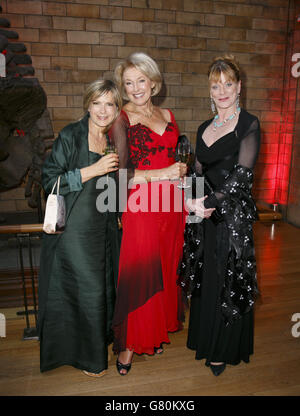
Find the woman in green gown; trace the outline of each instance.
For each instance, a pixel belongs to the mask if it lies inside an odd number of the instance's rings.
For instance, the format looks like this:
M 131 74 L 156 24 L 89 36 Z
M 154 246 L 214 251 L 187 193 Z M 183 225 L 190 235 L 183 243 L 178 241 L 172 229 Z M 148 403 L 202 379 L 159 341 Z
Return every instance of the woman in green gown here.
M 106 133 L 119 113 L 122 106 L 121 97 L 114 83 L 110 81 L 98 80 L 89 85 L 84 95 L 83 106 L 86 114 L 80 121 L 67 125 L 60 133 L 53 145 L 51 153 L 44 163 L 42 175 L 42 182 L 45 192 L 49 194 L 56 180 L 60 176 L 60 194 L 65 196 L 66 210 L 66 229 L 60 234 L 44 234 L 42 243 L 39 279 L 39 306 L 38 327 L 40 343 L 40 368 L 42 372 L 64 365 L 70 365 L 83 371 L 90 376 L 101 376 L 105 374 L 108 364 L 108 346 L 112 341 L 111 323 L 115 298 L 115 290 L 118 270 L 119 244 L 120 240 L 116 210 L 102 209 L 98 201 L 104 191 L 109 198 L 116 198 L 114 182 L 119 166 L 118 147 L 121 143 L 115 143 L 116 152 L 105 155 L 108 138 Z M 96 182 L 102 177 L 102 185 Z M 109 189 L 105 184 L 109 182 Z

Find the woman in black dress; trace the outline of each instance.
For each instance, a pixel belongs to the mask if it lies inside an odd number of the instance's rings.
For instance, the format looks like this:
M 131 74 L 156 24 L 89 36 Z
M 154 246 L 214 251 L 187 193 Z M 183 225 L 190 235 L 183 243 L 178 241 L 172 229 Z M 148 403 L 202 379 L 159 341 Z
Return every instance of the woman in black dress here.
M 187 223 L 185 231 L 185 242 L 182 262 L 179 269 L 179 283 L 191 297 L 190 319 L 187 344 L 188 348 L 196 351 L 196 359 L 206 359 L 206 364 L 216 376 L 223 372 L 227 364 L 234 365 L 239 364 L 241 360 L 249 363 L 249 357 L 253 352 L 253 303 L 257 291 L 256 268 L 252 230 L 252 224 L 257 219 L 256 208 L 251 196 L 251 190 L 253 179 L 253 170 L 258 154 L 260 142 L 260 126 L 257 118 L 240 108 L 239 99 L 241 88 L 240 71 L 233 57 L 221 57 L 215 59 L 210 66 L 208 74 L 212 109 L 217 114 L 214 118 L 206 121 L 198 128 L 193 177 L 204 176 L 206 183 L 204 190 L 205 198 L 191 199 L 187 201 L 188 209 L 204 219 L 199 222 Z

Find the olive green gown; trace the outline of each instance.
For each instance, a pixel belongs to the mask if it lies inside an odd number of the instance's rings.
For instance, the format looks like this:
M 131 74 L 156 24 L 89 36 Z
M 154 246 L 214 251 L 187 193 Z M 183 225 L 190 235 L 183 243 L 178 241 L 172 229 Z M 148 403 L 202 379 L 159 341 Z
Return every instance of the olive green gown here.
M 98 373 L 108 367 L 107 348 L 112 339 L 111 324 L 115 298 L 115 286 L 117 277 L 120 236 L 118 230 L 117 215 L 113 212 L 98 212 L 96 205 L 96 199 L 103 190 L 97 189 L 96 184 L 98 176 L 84 183 L 80 191 L 75 191 L 76 197 L 70 210 L 68 196 L 75 192 L 68 192 L 65 197 L 66 201 L 68 216 L 66 227 L 63 233 L 59 235 L 44 235 L 42 247 L 39 283 L 39 305 L 40 368 L 42 372 L 64 365 L 70 365 L 83 370 Z M 88 165 L 95 163 L 101 156 L 96 153 L 87 151 Z M 51 169 L 51 161 L 45 167 L 46 175 Z

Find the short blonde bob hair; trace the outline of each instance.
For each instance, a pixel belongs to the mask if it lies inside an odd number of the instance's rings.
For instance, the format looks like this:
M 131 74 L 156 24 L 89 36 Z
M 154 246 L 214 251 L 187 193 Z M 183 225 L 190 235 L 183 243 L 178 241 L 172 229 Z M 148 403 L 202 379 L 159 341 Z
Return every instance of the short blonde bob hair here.
M 125 90 L 123 80 L 123 76 L 124 72 L 127 68 L 134 67 L 140 71 L 152 81 L 155 85 L 152 90 L 151 97 L 157 95 L 161 89 L 162 85 L 162 76 L 156 63 L 151 57 L 146 54 L 142 52 L 135 52 L 130 55 L 127 59 L 120 62 L 117 65 L 114 72 L 115 80 L 119 88 L 124 99 L 129 100 Z
M 217 83 L 220 79 L 222 72 L 227 79 L 234 82 L 240 82 L 240 70 L 238 65 L 233 55 L 223 55 L 225 56 L 216 57 L 213 61 L 209 67 L 208 74 L 208 78 L 210 83 Z
M 123 104 L 121 95 L 117 86 L 113 81 L 100 79 L 89 84 L 83 96 L 83 105 L 84 113 L 87 113 L 91 102 L 95 100 L 99 97 L 108 93 L 111 92 L 113 97 L 114 103 L 116 104 L 117 110 L 116 115 L 113 121 L 116 119 L 120 112 Z M 106 130 L 110 128 L 113 122 L 112 122 Z

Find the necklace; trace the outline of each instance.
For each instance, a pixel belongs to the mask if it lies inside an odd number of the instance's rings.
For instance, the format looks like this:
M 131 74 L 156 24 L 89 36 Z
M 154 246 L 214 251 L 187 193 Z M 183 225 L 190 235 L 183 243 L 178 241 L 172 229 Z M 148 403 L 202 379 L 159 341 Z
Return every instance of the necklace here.
M 90 149 L 91 151 L 95 151 L 100 154 L 103 154 L 106 146 L 106 139 L 105 135 L 102 134 L 100 135 L 92 131 L 89 132 L 89 137 Z
M 150 110 L 148 111 L 150 112 L 137 112 L 137 113 L 142 115 L 145 116 L 145 117 L 150 119 L 152 117 L 154 110 L 154 105 L 152 105 Z
M 216 120 L 219 119 L 219 115 L 218 114 L 214 117 L 213 126 L 213 131 L 216 131 L 217 128 L 221 127 L 229 121 L 233 119 L 239 112 L 240 111 L 240 107 L 237 107 L 236 111 L 222 122 L 218 124 Z
M 154 107 L 152 107 L 152 110 L 151 108 L 150 113 L 144 113 L 145 116 L 150 119 L 152 116 L 154 111 Z

